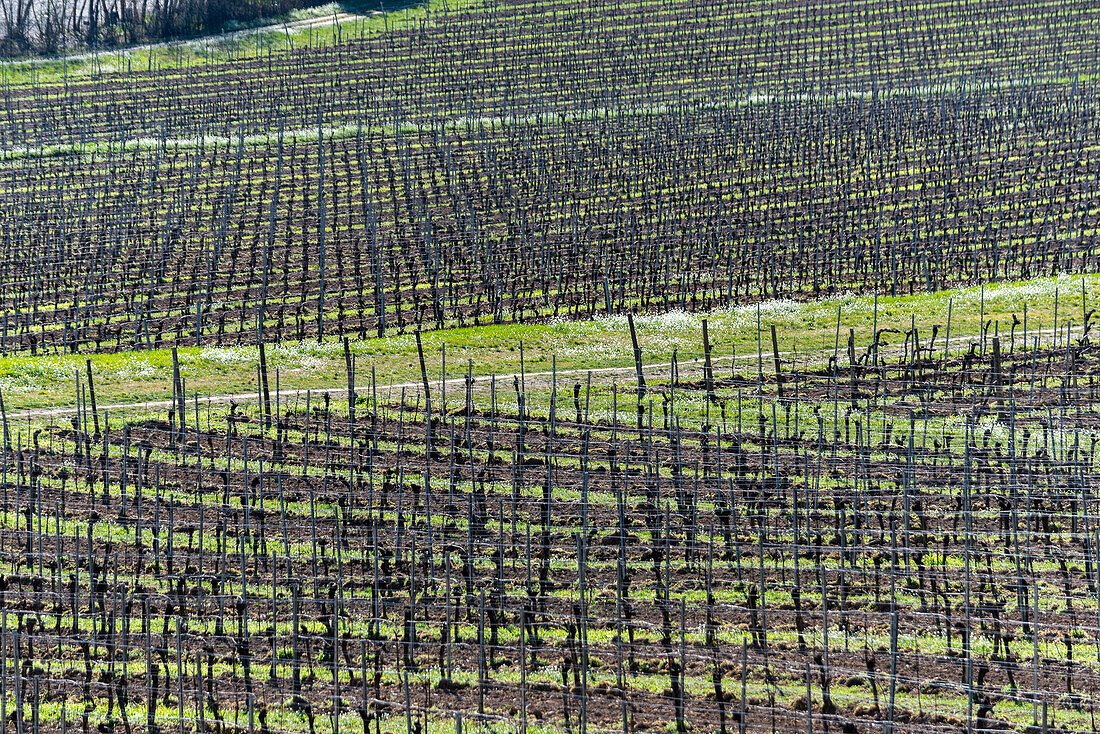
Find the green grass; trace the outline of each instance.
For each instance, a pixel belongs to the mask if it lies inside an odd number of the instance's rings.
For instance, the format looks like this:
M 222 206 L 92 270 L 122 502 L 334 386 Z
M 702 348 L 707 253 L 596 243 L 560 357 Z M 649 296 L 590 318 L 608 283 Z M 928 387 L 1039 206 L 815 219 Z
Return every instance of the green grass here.
M 847 296 L 807 302 L 774 301 L 698 314 L 679 311 L 638 316 L 636 323 L 642 358 L 652 379 L 667 377 L 674 350 L 681 364 L 703 358 L 701 320 L 706 316 L 717 371 L 728 374 L 731 357 L 736 355 L 738 372 L 752 378 L 761 366 L 765 374 L 773 374 L 769 328 L 774 323 L 787 371 L 795 364 L 804 369 L 825 366 L 836 348 L 838 309 L 840 330 L 839 362 L 847 365 L 847 331 L 854 328 L 858 354 L 868 348 L 876 318 L 873 297 Z M 555 364 L 564 387 L 584 378 L 589 369 L 602 381 L 633 382 L 633 355 L 626 316 L 617 315 L 577 321 L 553 319 L 539 323 L 470 327 L 428 332 L 422 336 L 429 378 L 439 380 L 446 352 L 446 378 L 461 382 L 471 361 L 475 377 L 520 373 L 521 364 L 534 383 L 547 382 Z M 171 398 L 171 353 L 166 349 L 94 355 L 31 356 L 24 353 L 0 358 L 0 384 L 8 410 L 66 409 L 75 405 L 74 376 L 91 360 L 99 404 L 140 407 L 141 403 Z M 1081 337 L 1083 282 L 1087 306 L 1100 302 L 1100 275 L 1050 277 L 985 287 L 984 314 L 991 335 L 998 330 L 1006 352 L 1011 346 L 1010 326 L 1014 315 L 1023 321 L 1026 306 L 1029 347 L 1038 334 L 1043 346 L 1052 344 L 1056 292 L 1061 341 L 1069 322 L 1073 338 Z M 983 288 L 970 287 L 929 294 L 878 298 L 877 327 L 905 331 L 915 324 L 923 345 L 930 343 L 933 325 L 938 325 L 937 354 L 946 347 L 948 312 L 951 316 L 950 353 L 964 353 L 980 333 Z M 310 341 L 269 346 L 267 352 L 270 388 L 274 391 L 276 370 L 282 390 L 330 390 L 339 395 L 347 389 L 342 342 L 331 339 L 320 344 Z M 206 396 L 256 392 L 257 347 L 191 347 L 178 350 L 188 393 Z M 407 386 L 412 395 L 421 380 L 414 336 L 406 335 L 350 342 L 357 364 L 357 385 L 361 394 L 368 389 L 372 367 L 379 385 Z M 905 336 L 888 332 L 880 344 L 880 355 L 900 354 Z M 511 394 L 511 377 L 497 384 L 504 397 Z M 1016 328 L 1015 348 L 1023 348 L 1023 325 Z M 450 386 L 453 396 L 462 389 Z

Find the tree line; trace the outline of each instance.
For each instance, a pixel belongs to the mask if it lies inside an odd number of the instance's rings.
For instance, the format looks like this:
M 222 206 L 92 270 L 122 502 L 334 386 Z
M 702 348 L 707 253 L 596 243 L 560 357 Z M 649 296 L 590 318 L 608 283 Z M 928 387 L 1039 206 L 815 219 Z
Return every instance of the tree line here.
M 0 55 L 11 56 L 32 53 L 53 53 L 77 47 L 101 48 L 169 38 L 193 36 L 220 30 L 230 21 L 246 22 L 320 4 L 319 0 L 0 0 Z

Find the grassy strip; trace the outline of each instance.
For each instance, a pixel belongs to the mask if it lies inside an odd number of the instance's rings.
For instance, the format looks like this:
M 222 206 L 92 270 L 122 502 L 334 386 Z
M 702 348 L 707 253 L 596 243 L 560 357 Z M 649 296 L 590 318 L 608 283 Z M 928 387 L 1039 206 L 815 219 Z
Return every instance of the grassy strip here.
M 839 311 L 839 361 L 845 365 L 847 331 L 853 328 L 860 353 L 870 344 L 873 327 L 900 331 L 883 334 L 880 351 L 900 350 L 907 329 L 916 326 L 922 344 L 928 345 L 934 324 L 939 326 L 936 350 L 946 348 L 948 313 L 951 317 L 951 353 L 965 352 L 980 332 L 983 317 L 990 333 L 999 332 L 1005 347 L 1023 348 L 1023 324 L 1011 334 L 1013 315 L 1022 322 L 1027 308 L 1028 347 L 1040 333 L 1042 346 L 1052 344 L 1055 309 L 1062 340 L 1068 323 L 1074 338 L 1080 337 L 1084 309 L 1100 299 L 1100 275 L 1064 276 L 898 297 L 877 297 L 871 297 L 850 295 L 807 302 L 780 300 L 698 314 L 679 311 L 639 316 L 636 321 L 641 352 L 647 364 L 666 364 L 676 352 L 681 363 L 702 357 L 701 318 L 707 317 L 715 357 L 727 371 L 733 355 L 742 374 L 771 373 L 769 325 L 776 324 L 783 359 L 802 368 L 825 365 L 836 347 Z M 633 355 L 626 316 L 614 315 L 582 321 L 550 320 L 542 323 L 483 326 L 438 331 L 422 335 L 430 377 L 439 378 L 445 353 L 448 379 L 462 378 L 471 362 L 474 376 L 509 375 L 523 368 L 527 373 L 597 371 L 595 378 L 632 380 Z M 171 398 L 171 353 L 167 349 L 95 355 L 32 356 L 21 354 L 0 358 L 0 384 L 9 412 L 36 409 L 66 410 L 75 405 L 74 377 L 91 359 L 99 404 L 134 406 Z M 342 342 L 330 339 L 320 344 L 307 341 L 269 346 L 267 355 L 272 390 L 277 369 L 282 390 L 340 390 L 346 383 Z M 255 392 L 258 347 L 203 347 L 178 350 L 189 393 L 206 396 Z M 351 342 L 361 388 L 369 383 L 372 370 L 379 385 L 410 385 L 413 391 L 420 375 L 414 336 L 404 335 Z

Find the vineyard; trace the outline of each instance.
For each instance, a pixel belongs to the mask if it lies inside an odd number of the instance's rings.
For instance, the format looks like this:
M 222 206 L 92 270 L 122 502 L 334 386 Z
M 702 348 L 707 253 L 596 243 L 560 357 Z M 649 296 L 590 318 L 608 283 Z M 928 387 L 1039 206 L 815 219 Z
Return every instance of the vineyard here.
M 1094 732 L 1100 695 L 1100 331 L 1099 10 L 1088 2 L 826 3 L 700 0 L 434 0 L 369 11 L 352 2 L 295 24 L 206 41 L 0 62 L 0 431 L 0 732 L 412 734 L 479 732 Z

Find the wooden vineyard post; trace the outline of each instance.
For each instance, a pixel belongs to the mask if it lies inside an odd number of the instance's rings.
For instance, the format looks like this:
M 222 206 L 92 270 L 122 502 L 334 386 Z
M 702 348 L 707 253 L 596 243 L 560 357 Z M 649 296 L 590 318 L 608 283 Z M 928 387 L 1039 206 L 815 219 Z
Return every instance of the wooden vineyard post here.
M 354 435 L 355 415 L 356 392 L 355 385 L 355 373 L 353 356 L 351 355 L 349 339 L 345 336 L 343 340 L 343 349 L 347 378 L 349 419 Z
M 93 440 L 99 441 L 100 433 L 99 417 L 94 387 L 91 359 L 86 360 L 86 365 L 89 393 L 92 409 L 94 425 L 94 431 Z
M 349 340 L 346 335 L 343 339 L 343 348 L 347 381 L 347 393 L 349 417 L 351 460 L 351 464 L 354 468 L 359 466 L 359 446 L 356 428 L 356 390 L 355 359 L 351 353 Z M 351 483 L 349 479 L 349 488 Z
M 953 299 L 949 299 L 948 308 L 948 314 L 945 334 L 943 358 L 943 362 L 946 364 L 949 356 L 953 310 Z
M 641 354 L 637 337 L 633 313 L 628 313 L 628 322 L 632 344 L 636 372 L 637 386 L 637 423 L 639 432 L 643 431 L 644 407 L 644 401 L 646 394 L 646 386 L 643 372 Z
M 174 392 L 173 396 L 177 411 L 179 432 L 179 439 L 184 441 L 185 433 L 185 397 L 179 363 L 177 347 L 173 346 L 172 351 L 173 373 L 173 388 Z
M 713 377 L 712 352 L 708 329 L 708 319 L 702 318 L 702 328 L 704 352 L 704 373 L 706 385 L 707 399 L 712 402 L 716 402 L 716 395 L 714 390 Z
M 805 664 L 805 680 L 806 716 L 807 734 L 813 734 L 813 708 L 812 685 L 811 671 L 810 662 L 807 660 Z
M 178 716 L 180 731 L 184 731 L 185 712 L 182 643 L 182 619 L 178 617 L 175 619 L 177 676 L 178 700 Z
M 848 347 L 849 369 L 850 374 L 851 404 L 853 409 L 858 408 L 858 382 L 855 349 L 855 333 L 854 328 L 849 328 Z
M 0 389 L 0 422 L 2 422 L 3 432 L 3 450 L 4 454 L 3 459 L 4 471 L 6 471 L 8 459 L 7 454 L 11 446 L 11 440 L 8 417 L 3 397 L 3 391 Z
M 747 658 L 747 643 L 744 639 L 742 642 L 741 661 L 741 684 L 740 707 L 738 721 L 738 730 L 739 734 L 746 734 L 747 728 L 747 675 L 748 671 Z
M 519 734 L 527 734 L 527 669 L 526 646 L 527 610 L 525 606 L 520 611 L 518 630 L 520 677 L 520 729 Z M 447 622 L 444 618 L 443 629 L 445 629 Z
M 417 348 L 422 382 L 425 398 L 425 412 L 427 424 L 432 425 L 432 412 L 430 390 L 429 383 L 427 375 L 425 359 L 420 330 L 417 330 L 415 334 Z M 434 431 L 429 427 L 429 435 L 434 436 Z
M 325 177 L 324 130 L 322 125 L 321 108 L 318 107 L 317 125 L 318 149 L 318 192 L 317 196 L 318 216 L 318 265 L 319 291 L 317 301 L 317 344 L 322 343 L 324 335 L 324 321 L 326 286 L 326 257 L 327 253 L 326 246 L 326 208 Z
M 272 415 L 271 398 L 269 388 L 268 374 L 265 345 L 261 339 L 259 346 L 259 352 L 261 389 L 263 400 L 264 426 L 265 430 L 269 430 L 271 426 Z
M 3 610 L 2 615 L 2 625 L 0 625 L 0 734 L 7 734 L 7 669 L 8 665 L 7 630 L 7 610 Z
M 784 397 L 781 369 L 781 362 L 777 339 L 777 332 L 775 324 L 771 324 L 771 336 L 774 368 L 777 386 L 777 393 L 780 398 Z
M 997 400 L 998 411 L 998 416 L 1004 419 L 1005 406 L 1003 386 L 1001 350 L 999 337 L 994 336 L 992 340 L 993 360 L 992 373 L 993 388 L 992 386 L 993 396 Z

